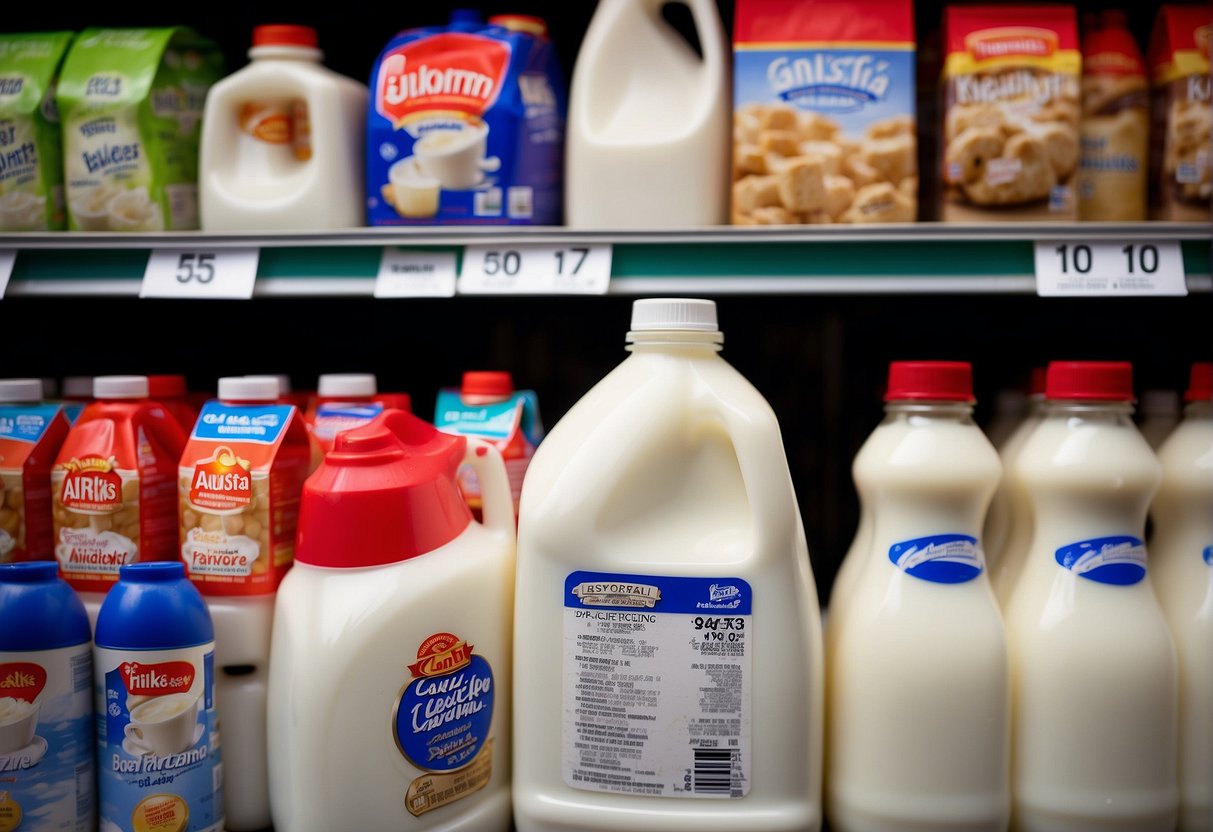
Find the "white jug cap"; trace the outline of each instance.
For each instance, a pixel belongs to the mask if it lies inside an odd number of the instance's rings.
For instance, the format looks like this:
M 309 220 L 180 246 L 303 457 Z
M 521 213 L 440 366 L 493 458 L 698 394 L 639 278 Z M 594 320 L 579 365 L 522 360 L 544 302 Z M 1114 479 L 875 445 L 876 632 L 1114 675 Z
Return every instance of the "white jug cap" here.
M 273 379 L 278 385 L 278 389 L 279 395 L 288 395 L 291 391 L 291 381 L 289 375 L 285 374 L 252 374 L 244 376 L 247 378 L 256 378 L 260 379 L 267 378 Z
M 119 399 L 148 398 L 149 381 L 146 376 L 99 376 L 93 379 L 93 396 L 98 399 Z
M 279 382 L 276 376 L 252 376 L 248 377 L 223 377 L 218 380 L 218 396 L 220 400 L 239 401 L 276 401 L 279 395 Z
M 41 401 L 43 397 L 43 387 L 41 379 L 10 379 L 0 380 L 0 402 L 34 402 Z
M 713 300 L 676 298 L 637 299 L 633 304 L 631 323 L 631 331 L 690 331 L 713 332 L 718 331 L 716 304 Z
M 93 391 L 93 378 L 89 376 L 68 376 L 64 378 L 62 386 L 62 392 L 64 396 L 75 398 L 88 398 L 92 397 Z
M 317 394 L 322 397 L 353 396 L 366 397 L 376 395 L 377 391 L 376 377 L 372 374 L 323 374 L 319 376 Z

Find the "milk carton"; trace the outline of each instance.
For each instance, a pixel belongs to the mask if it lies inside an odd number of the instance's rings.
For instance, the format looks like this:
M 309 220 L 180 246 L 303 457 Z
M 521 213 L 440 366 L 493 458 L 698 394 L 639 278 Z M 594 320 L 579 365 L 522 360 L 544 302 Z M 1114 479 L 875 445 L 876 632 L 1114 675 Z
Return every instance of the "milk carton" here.
M 565 95 L 551 42 L 543 35 L 504 25 L 455 24 L 403 31 L 390 42 L 376 64 L 370 84 L 371 103 L 367 131 L 367 204 L 369 225 L 482 224 L 557 224 L 561 220 Z
M 0 231 L 62 230 L 65 226 L 62 157 L 58 113 L 55 103 L 55 88 L 60 62 L 74 34 L 67 32 L 0 35 Z
M 51 503 L 51 466 L 68 432 L 69 423 L 64 405 L 41 402 L 41 387 L 37 379 L 0 380 L 0 530 L 0 562 L 52 559 L 54 550 Z
M 57 94 L 62 123 L 69 224 L 70 230 L 131 232 L 194 229 L 198 227 L 197 173 L 199 128 L 207 89 L 222 73 L 222 58 L 214 44 L 185 28 L 156 29 L 90 29 L 81 33 L 67 54 Z

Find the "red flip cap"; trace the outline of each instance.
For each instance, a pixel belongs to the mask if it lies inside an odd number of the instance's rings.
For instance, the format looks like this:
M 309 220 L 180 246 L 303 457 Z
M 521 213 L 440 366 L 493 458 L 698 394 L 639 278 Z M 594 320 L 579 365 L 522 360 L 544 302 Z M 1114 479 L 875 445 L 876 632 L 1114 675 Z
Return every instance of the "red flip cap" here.
M 1206 401 L 1213 399 L 1213 363 L 1195 363 L 1191 365 L 1189 386 L 1185 394 L 1185 402 Z
M 890 363 L 888 386 L 884 401 L 949 401 L 971 403 L 975 401 L 972 388 L 972 368 L 970 362 L 944 361 L 902 361 Z
M 495 371 L 468 371 L 463 373 L 461 388 L 461 395 L 466 396 L 475 395 L 508 398 L 513 394 L 514 390 L 512 377 L 509 372 Z
M 1132 366 L 1129 362 L 1083 361 L 1053 361 L 1048 364 L 1045 397 L 1050 400 L 1077 400 L 1130 402 L 1134 400 L 1132 385 Z
M 304 484 L 297 535 L 296 560 L 302 563 L 333 568 L 369 567 L 399 562 L 437 549 L 459 536 L 473 519 L 457 485 L 456 473 L 464 457 L 467 440 L 463 437 L 442 433 L 428 423 L 400 410 L 386 410 L 367 425 L 339 433 L 322 464 Z

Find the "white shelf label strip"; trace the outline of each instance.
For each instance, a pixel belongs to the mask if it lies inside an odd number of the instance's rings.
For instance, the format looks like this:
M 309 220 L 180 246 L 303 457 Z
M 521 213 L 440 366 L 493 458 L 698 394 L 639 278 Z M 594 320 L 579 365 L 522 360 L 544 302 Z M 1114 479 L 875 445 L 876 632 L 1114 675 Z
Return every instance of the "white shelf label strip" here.
M 465 248 L 458 286 L 460 294 L 559 294 L 592 295 L 605 294 L 609 288 L 612 258 L 612 246 L 608 244 L 574 244 L 565 245 L 516 245 L 510 246 L 472 245 Z
M 215 250 L 173 248 L 153 250 L 149 257 L 140 291 L 140 298 L 239 299 L 251 299 L 256 279 L 259 256 L 259 248 L 223 248 Z
M 3 299 L 15 265 L 17 253 L 16 250 L 0 250 L 0 299 Z
M 1093 296 L 1184 296 L 1188 294 L 1181 247 L 1178 241 L 1132 242 L 1099 242 L 1079 240 L 1039 242 L 1035 243 L 1035 266 L 1037 293 L 1040 297 Z
M 450 297 L 455 294 L 457 274 L 456 255 L 452 252 L 420 252 L 394 247 L 386 247 L 382 254 L 373 294 L 377 298 L 438 297 Z

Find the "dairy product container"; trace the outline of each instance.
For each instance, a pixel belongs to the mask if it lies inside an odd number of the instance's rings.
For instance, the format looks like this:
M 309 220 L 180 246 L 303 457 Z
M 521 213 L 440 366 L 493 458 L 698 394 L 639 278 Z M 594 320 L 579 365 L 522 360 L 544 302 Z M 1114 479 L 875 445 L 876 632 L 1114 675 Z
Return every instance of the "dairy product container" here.
M 661 17 L 662 0 L 604 0 L 597 5 L 576 60 L 570 94 L 567 159 L 565 169 L 568 225 L 585 228 L 704 226 L 728 222 L 729 140 L 729 70 L 724 29 L 713 0 L 688 0 L 703 58 Z
M 1152 584 L 1143 538 L 1146 510 L 1160 482 L 1159 462 L 1132 423 L 1132 366 L 1122 362 L 1054 362 L 1049 365 L 1044 416 L 1026 442 L 1015 465 L 1034 512 L 1034 534 L 1023 570 L 1004 608 L 1012 668 L 1014 826 L 1022 830 L 1171 830 L 1178 816 L 1176 652 Z
M 515 537 L 512 502 L 501 456 L 488 442 L 445 434 L 409 414 L 391 409 L 367 425 L 341 433 L 303 491 L 295 566 L 280 585 L 274 619 L 269 688 L 270 795 L 275 829 L 285 832 L 330 832 L 337 829 L 509 831 L 511 652 Z M 457 469 L 465 463 L 474 467 L 483 493 L 483 523 L 474 522 L 457 486 Z
M 254 27 L 249 65 L 215 84 L 207 95 L 200 145 L 198 189 L 203 230 L 280 230 L 357 227 L 363 224 L 363 125 L 369 93 L 364 85 L 324 67 L 316 30 L 308 26 L 268 25 Z
M 1208 832 L 1213 826 L 1213 402 L 1213 364 L 1193 364 L 1183 420 L 1158 451 L 1163 473 L 1161 486 L 1151 506 L 1154 533 L 1150 543 L 1154 585 L 1177 647 L 1180 686 L 1179 771 L 1181 832 Z
M 51 499 L 51 466 L 67 434 L 69 425 L 64 405 L 42 401 L 41 383 L 36 379 L 0 379 L 0 563 L 16 561 L 52 559 L 54 550 Z
M 54 562 L 0 564 L 0 828 L 91 832 L 95 825 L 94 744 L 91 629 L 83 606 L 68 585 L 58 578 Z
M 184 832 L 220 832 L 224 827 L 222 775 L 218 714 L 214 694 L 214 632 L 203 598 L 186 578 L 181 562 L 123 564 L 118 582 L 106 597 L 97 620 L 94 657 L 99 775 L 100 829 L 104 832 L 143 832 L 166 829 Z
M 628 339 L 632 355 L 582 398 L 547 437 L 533 459 L 522 491 L 514 675 L 527 684 L 515 707 L 515 822 L 518 830 L 765 830 L 818 829 L 820 822 L 823 675 L 820 614 L 803 531 L 775 414 L 758 392 L 718 355 L 723 340 L 711 300 L 637 300 Z
M 972 420 L 972 370 L 967 362 L 895 362 L 890 366 L 886 416 L 855 461 L 855 476 L 872 516 L 861 572 L 845 602 L 832 604 L 827 639 L 827 812 L 832 830 L 1005 830 L 1010 814 L 1009 770 L 1010 710 L 1007 652 L 1002 620 L 985 571 L 980 536 L 985 510 L 998 482 L 1000 465 L 996 451 Z

